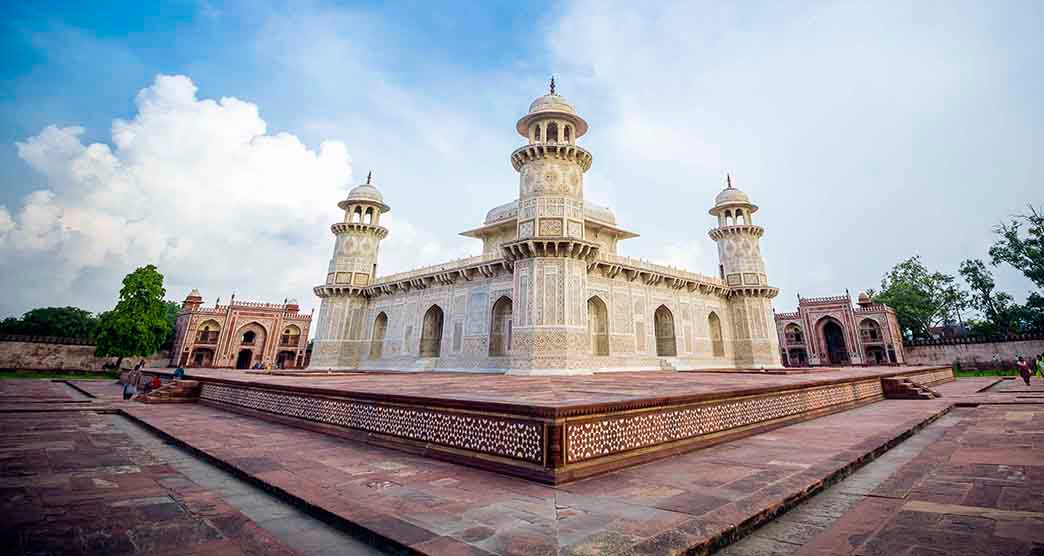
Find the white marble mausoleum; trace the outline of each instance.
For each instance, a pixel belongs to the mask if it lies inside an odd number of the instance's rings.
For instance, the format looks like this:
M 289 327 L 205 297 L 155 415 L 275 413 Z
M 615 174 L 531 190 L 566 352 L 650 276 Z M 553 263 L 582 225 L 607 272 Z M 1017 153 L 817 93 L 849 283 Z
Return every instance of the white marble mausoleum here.
M 731 183 L 713 199 L 710 238 L 717 243 L 720 264 L 714 276 L 662 266 L 620 255 L 620 242 L 638 235 L 619 226 L 611 209 L 585 202 L 583 178 L 594 157 L 577 143 L 588 131 L 588 124 L 568 101 L 554 92 L 553 82 L 551 92 L 536 99 L 515 127 L 525 142 L 509 156 L 520 177 L 516 199 L 490 210 L 482 224 L 461 234 L 484 242 L 482 255 L 391 275 L 377 275 L 379 246 L 390 230 L 381 226 L 381 215 L 391 210 L 370 178 L 339 203 L 345 218 L 331 226 L 336 242 L 324 284 L 313 288 L 321 303 L 310 369 L 506 371 L 510 374 L 578 374 L 598 371 L 781 367 L 780 348 L 770 300 L 779 292 L 768 284 L 759 243 L 764 230 L 751 220 L 758 207 Z

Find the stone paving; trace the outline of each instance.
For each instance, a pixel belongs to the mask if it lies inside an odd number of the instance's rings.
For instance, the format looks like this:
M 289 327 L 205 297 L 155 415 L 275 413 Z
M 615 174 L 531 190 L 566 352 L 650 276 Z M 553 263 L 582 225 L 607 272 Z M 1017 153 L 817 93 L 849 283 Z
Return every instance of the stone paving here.
M 140 406 L 127 408 L 127 413 L 152 427 L 283 492 L 419 552 L 433 554 L 670 554 L 693 548 L 708 549 L 756 521 L 766 519 L 806 494 L 819 490 L 832 475 L 846 473 L 870 454 L 881 451 L 947 410 L 953 400 L 886 401 L 614 473 L 553 487 L 285 426 L 204 406 Z M 992 382 L 987 379 L 951 382 L 937 388 L 945 395 L 967 395 Z
M 375 551 L 352 538 L 341 538 L 310 518 L 210 466 L 173 454 L 174 447 L 162 446 L 155 436 L 117 415 L 97 413 L 98 404 L 71 405 L 84 399 L 64 384 L 47 380 L 0 380 L 0 403 L 7 409 L 0 411 L 0 543 L 4 554 L 42 555 L 47 554 L 249 554 L 254 555 L 331 554 L 369 554 Z M 87 385 L 109 398 L 119 398 L 120 388 L 111 381 L 91 382 Z M 298 527 L 287 533 L 293 548 L 279 538 L 286 527 Z M 22 405 L 20 411 L 9 410 L 17 403 Z M 84 407 L 83 411 L 56 407 Z M 46 412 L 33 410 L 45 406 Z
M 721 550 L 723 555 L 796 554 L 918 555 L 1044 554 L 1044 384 L 1003 381 L 982 393 L 996 379 L 963 379 L 935 387 L 945 397 L 934 400 L 889 400 L 620 471 L 554 487 L 286 426 L 201 405 L 144 405 L 120 400 L 120 387 L 110 382 L 72 383 L 95 397 L 85 406 L 72 386 L 44 381 L 0 381 L 0 541 L 22 554 L 75 553 L 282 554 L 368 553 L 374 550 L 329 525 L 372 541 L 427 554 L 667 554 L 710 551 L 753 530 L 751 536 Z M 199 460 L 201 454 L 307 508 L 291 507 Z M 162 431 L 197 455 L 164 444 L 147 429 Z M 882 456 L 835 485 L 828 486 L 877 454 Z M 145 427 L 121 417 L 91 410 L 122 411 Z M 67 408 L 42 413 L 35 408 Z

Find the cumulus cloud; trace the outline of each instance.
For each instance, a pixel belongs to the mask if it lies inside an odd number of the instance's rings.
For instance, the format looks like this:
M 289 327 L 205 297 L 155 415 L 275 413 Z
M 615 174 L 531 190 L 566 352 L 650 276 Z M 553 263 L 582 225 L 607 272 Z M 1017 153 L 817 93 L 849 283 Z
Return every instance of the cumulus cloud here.
M 97 311 L 112 305 L 122 275 L 140 265 L 155 263 L 165 275 L 169 297 L 176 299 L 198 286 L 210 300 L 233 291 L 250 298 L 274 301 L 297 296 L 306 307 L 312 303 L 311 286 L 322 281 L 332 246 L 328 225 L 340 218 L 336 204 L 352 181 L 352 163 L 344 143 L 329 140 L 312 149 L 290 133 L 269 133 L 256 105 L 236 98 L 200 99 L 190 77 L 162 75 L 136 96 L 137 114 L 130 120 L 113 120 L 111 144 L 83 143 L 84 128 L 50 126 L 17 145 L 18 156 L 46 179 L 47 189 L 30 192 L 16 211 L 0 205 L 0 257 L 20 270 L 0 277 L 4 291 L 18 291 L 20 298 L 6 300 L 6 313 L 48 303 L 75 303 Z M 436 259 L 447 254 L 439 244 L 421 240 L 426 234 L 406 222 L 397 222 L 400 237 L 388 243 L 385 256 L 393 260 L 408 258 Z

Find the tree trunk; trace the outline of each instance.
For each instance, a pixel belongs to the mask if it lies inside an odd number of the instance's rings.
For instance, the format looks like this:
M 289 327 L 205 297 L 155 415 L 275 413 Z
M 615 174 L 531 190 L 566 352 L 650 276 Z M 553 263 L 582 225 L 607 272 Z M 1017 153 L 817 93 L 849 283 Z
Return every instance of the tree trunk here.
M 116 371 L 118 374 L 121 370 L 121 366 L 122 360 L 125 357 L 121 356 L 118 356 L 116 363 Z

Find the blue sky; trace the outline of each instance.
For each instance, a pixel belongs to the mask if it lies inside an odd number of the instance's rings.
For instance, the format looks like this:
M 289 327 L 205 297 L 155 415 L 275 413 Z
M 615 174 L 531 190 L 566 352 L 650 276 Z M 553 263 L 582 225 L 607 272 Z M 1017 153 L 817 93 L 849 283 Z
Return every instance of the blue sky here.
M 309 287 L 322 279 L 332 243 L 327 224 L 337 219 L 336 199 L 372 169 L 393 211 L 381 261 L 382 274 L 474 253 L 476 244 L 455 234 L 478 224 L 488 208 L 515 198 L 518 183 L 507 156 L 519 142 L 512 125 L 552 75 L 592 128 L 583 141 L 596 159 L 585 186 L 589 200 L 613 207 L 622 225 L 643 235 L 622 245 L 621 252 L 713 274 L 716 263 L 706 210 L 728 170 L 759 205 L 769 275 L 783 291 L 775 306 L 789 311 L 796 292 L 811 296 L 874 287 L 891 264 L 919 253 L 931 267 L 951 273 L 964 258 L 985 257 L 992 225 L 1029 203 L 1044 204 L 1043 104 L 1044 8 L 1037 2 L 872 2 L 653 4 L 578 2 L 387 3 L 6 3 L 0 21 L 0 203 L 0 257 L 19 272 L 4 272 L 0 315 L 19 313 L 32 306 L 75 304 L 97 311 L 111 305 L 121 275 L 146 261 L 159 263 L 174 299 L 198 286 L 209 302 L 234 290 L 251 299 L 298 297 L 307 308 L 314 303 Z M 998 268 L 999 284 L 1021 299 L 1031 286 L 1015 272 Z

